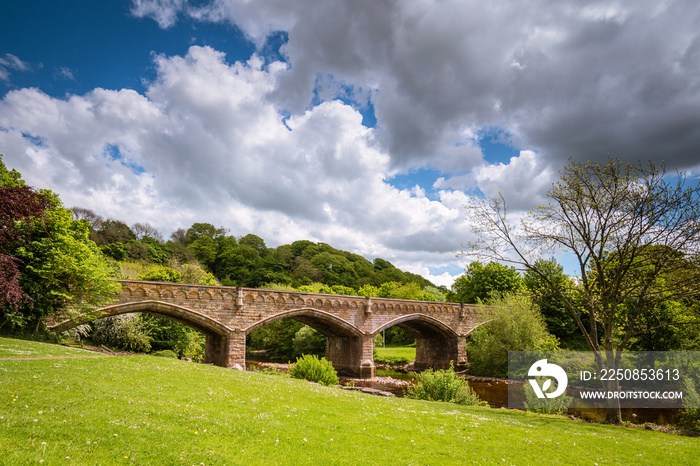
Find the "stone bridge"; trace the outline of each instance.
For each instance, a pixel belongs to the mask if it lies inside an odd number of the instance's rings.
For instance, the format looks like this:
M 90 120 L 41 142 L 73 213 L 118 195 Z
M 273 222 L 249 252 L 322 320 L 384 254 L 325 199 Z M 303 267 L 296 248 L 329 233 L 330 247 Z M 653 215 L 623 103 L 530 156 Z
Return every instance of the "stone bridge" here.
M 326 357 L 340 373 L 366 378 L 376 375 L 373 359 L 373 337 L 388 328 L 397 325 L 414 335 L 416 340 L 416 370 L 447 368 L 452 360 L 457 368 L 464 367 L 467 361 L 465 348 L 467 335 L 483 322 L 475 306 L 464 304 L 321 294 L 234 287 L 212 286 L 121 280 L 122 289 L 113 304 L 70 319 L 49 324 L 49 328 L 58 333 L 102 317 L 135 312 L 145 312 L 173 319 L 201 331 L 206 337 L 205 362 L 225 367 L 232 367 L 237 364 L 245 368 L 246 335 L 265 325 L 286 317 L 303 322 L 326 336 Z

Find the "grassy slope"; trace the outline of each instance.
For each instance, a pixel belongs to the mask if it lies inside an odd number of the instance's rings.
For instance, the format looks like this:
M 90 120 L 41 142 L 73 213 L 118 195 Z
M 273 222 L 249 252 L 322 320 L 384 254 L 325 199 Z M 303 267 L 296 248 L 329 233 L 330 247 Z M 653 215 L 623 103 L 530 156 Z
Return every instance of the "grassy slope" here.
M 51 345 L 39 342 L 32 341 L 18 340 L 0 337 L 0 358 L 23 358 L 40 357 L 63 356 L 95 356 L 99 353 L 85 350 L 57 345 Z
M 700 443 L 695 439 L 636 429 L 591 424 L 512 411 L 461 407 L 450 404 L 378 397 L 312 385 L 302 381 L 256 373 L 243 373 L 220 368 L 146 356 L 80 359 L 0 361 L 0 464 L 29 464 L 44 459 L 47 464 L 359 464 L 668 464 L 699 464 Z

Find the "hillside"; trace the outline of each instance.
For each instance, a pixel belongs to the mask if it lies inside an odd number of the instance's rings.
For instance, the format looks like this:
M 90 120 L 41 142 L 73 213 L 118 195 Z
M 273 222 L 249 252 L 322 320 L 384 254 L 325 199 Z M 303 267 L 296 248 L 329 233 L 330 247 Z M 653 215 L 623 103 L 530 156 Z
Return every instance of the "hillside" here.
M 269 249 L 262 238 L 253 234 L 237 237 L 228 234 L 227 229 L 206 223 L 195 223 L 186 230 L 180 229 L 173 233 L 168 241 L 164 241 L 159 232 L 148 224 L 138 223 L 130 227 L 118 220 L 110 219 L 106 220 L 88 209 L 72 207 L 75 218 L 87 221 L 90 225 L 90 236 L 100 247 L 105 254 L 119 261 L 134 260 L 164 265 L 174 260 L 180 263 L 198 262 L 214 275 L 222 285 L 257 287 L 272 283 L 283 284 L 297 287 L 314 283 L 320 283 L 330 286 L 343 286 L 357 290 L 365 285 L 378 287 L 387 282 L 393 282 L 401 284 L 414 283 L 421 289 L 436 286 L 419 275 L 400 270 L 384 259 L 376 258 L 371 262 L 360 255 L 334 248 L 328 244 L 302 240 Z

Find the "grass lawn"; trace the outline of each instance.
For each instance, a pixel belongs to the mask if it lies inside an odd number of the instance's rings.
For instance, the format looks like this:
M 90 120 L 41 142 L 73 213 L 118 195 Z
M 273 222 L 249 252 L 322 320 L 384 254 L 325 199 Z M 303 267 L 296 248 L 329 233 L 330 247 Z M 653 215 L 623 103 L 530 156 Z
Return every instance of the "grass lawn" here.
M 376 350 L 375 362 L 379 363 L 386 362 L 390 362 L 397 359 L 403 359 L 408 360 L 408 362 L 415 360 L 416 352 L 415 346 L 389 346 L 389 345 L 384 348 L 375 346 Z
M 66 356 L 96 356 L 100 354 L 98 353 L 77 348 L 66 347 L 59 345 L 53 345 L 32 341 L 18 340 L 0 337 L 0 358 L 22 358 L 43 357 Z
M 167 464 L 481 464 L 700 464 L 700 443 L 697 439 L 638 429 L 584 423 L 563 418 L 511 411 L 396 398 L 384 398 L 314 385 L 299 380 L 253 372 L 244 372 L 150 356 L 132 356 L 77 359 L 0 360 L 0 464 L 104 464 Z M 38 343 L 15 341 L 16 349 L 42 353 Z M 54 355 L 58 349 L 46 344 L 44 353 Z M 4 338 L 0 344 L 10 345 Z

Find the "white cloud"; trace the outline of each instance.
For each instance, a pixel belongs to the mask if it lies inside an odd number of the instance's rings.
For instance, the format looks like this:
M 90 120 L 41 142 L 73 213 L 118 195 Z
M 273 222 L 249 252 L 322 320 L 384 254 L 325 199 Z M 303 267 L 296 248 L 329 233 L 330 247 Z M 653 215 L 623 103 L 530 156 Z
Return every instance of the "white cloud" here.
M 156 57 L 157 76 L 143 95 L 131 90 L 113 91 L 98 88 L 84 95 L 57 99 L 31 88 L 11 91 L 0 101 L 0 146 L 4 148 L 6 164 L 21 171 L 30 184 L 55 190 L 68 206 L 79 205 L 130 223 L 147 221 L 167 233 L 179 227 L 188 227 L 195 221 L 225 226 L 238 236 L 253 231 L 273 245 L 306 238 L 367 255 L 428 265 L 453 260 L 465 231 L 461 204 L 429 200 L 422 189 L 400 190 L 383 181 L 391 171 L 390 157 L 375 140 L 375 130 L 362 126 L 362 117 L 355 109 L 338 101 L 328 101 L 285 119 L 271 96 L 287 66 L 275 63 L 266 66 L 255 56 L 246 63 L 227 63 L 223 54 L 208 47 L 191 47 L 186 56 Z
M 13 54 L 6 53 L 4 57 L 0 57 L 0 81 L 9 81 L 9 78 L 12 71 L 29 71 L 31 68 L 29 64 L 21 60 Z
M 513 0 L 496 3 L 470 0 L 379 2 L 367 0 L 329 0 L 324 2 L 267 0 L 215 0 L 194 6 L 185 3 L 138 0 L 142 13 L 166 24 L 176 10 L 191 19 L 233 23 L 261 48 L 270 33 L 284 31 L 289 39 L 282 49 L 291 65 L 280 77 L 275 97 L 283 107 L 296 113 L 303 112 L 312 100 L 318 76 L 328 76 L 350 88 L 370 90 L 379 125 L 375 137 L 389 155 L 395 168 L 430 165 L 446 171 L 466 171 L 483 164 L 478 148 L 463 145 L 463 132 L 497 126 L 509 132 L 520 147 L 533 149 L 559 168 L 572 153 L 578 159 L 603 160 L 608 152 L 629 160 L 663 157 L 669 165 L 687 169 L 699 164 L 687 155 L 700 147 L 700 78 L 700 13 L 694 0 L 680 0 L 662 3 L 650 0 L 593 1 L 584 5 L 540 0 L 524 3 Z
M 131 13 L 137 17 L 149 17 L 156 21 L 161 28 L 168 28 L 172 26 L 176 23 L 178 15 L 187 3 L 187 0 L 132 0 Z
M 509 206 L 517 210 L 525 210 L 531 207 L 545 203 L 545 194 L 551 187 L 558 175 L 555 170 L 551 169 L 543 158 L 533 151 L 521 151 L 519 157 L 512 157 L 507 165 L 502 163 L 491 165 L 486 165 L 474 170 L 473 176 L 477 186 L 486 196 L 492 198 L 502 194 Z
M 223 54 L 207 47 L 192 47 L 185 56 L 156 57 L 157 76 L 145 93 L 96 89 L 82 96 L 54 99 L 33 88 L 9 92 L 0 102 L 0 140 L 8 165 L 18 168 L 35 186 L 52 186 L 70 205 L 79 203 L 130 222 L 149 221 L 167 231 L 199 220 L 227 226 L 236 234 L 253 231 L 275 244 L 305 237 L 364 254 L 427 267 L 455 260 L 451 252 L 470 239 L 463 205 L 476 188 L 491 196 L 501 191 L 514 209 L 523 210 L 538 204 L 566 158 L 599 160 L 608 153 L 632 160 L 663 157 L 669 167 L 698 168 L 697 150 L 700 146 L 700 15 L 695 0 L 679 0 L 662 5 L 650 0 L 593 1 L 585 5 L 541 0 L 492 2 L 469 0 L 378 2 L 370 0 L 287 1 L 281 0 L 220 0 L 189 2 L 182 0 L 132 0 L 132 15 L 152 18 L 165 29 L 181 19 L 232 23 L 264 53 L 267 38 L 277 31 L 289 38 L 281 50 L 287 63 L 270 63 L 254 55 L 247 63 L 227 63 Z M 476 136 L 486 128 L 500 128 L 517 148 L 529 148 L 505 163 L 486 165 Z M 432 187 L 438 190 L 437 202 L 424 196 L 426 186 L 401 191 L 382 181 L 412 167 L 430 167 L 444 174 Z M 0 81 L 26 63 L 7 55 L 0 59 Z M 370 104 L 376 112 L 377 128 L 365 128 L 357 109 Z M 355 108 L 332 99 L 339 96 L 354 102 Z

